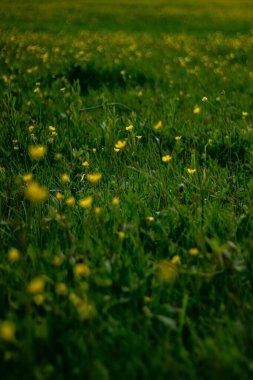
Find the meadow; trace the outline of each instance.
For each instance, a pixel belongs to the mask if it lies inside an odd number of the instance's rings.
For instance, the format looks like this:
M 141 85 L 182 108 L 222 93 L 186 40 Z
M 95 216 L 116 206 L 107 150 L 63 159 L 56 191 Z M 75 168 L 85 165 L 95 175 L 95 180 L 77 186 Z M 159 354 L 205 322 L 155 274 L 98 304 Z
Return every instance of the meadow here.
M 251 1 L 157 0 L 62 1 L 2 0 L 0 12 L 0 184 L 0 378 L 33 380 L 186 379 L 249 379 L 253 377 L 253 263 L 253 137 L 252 116 L 253 90 L 253 5 Z

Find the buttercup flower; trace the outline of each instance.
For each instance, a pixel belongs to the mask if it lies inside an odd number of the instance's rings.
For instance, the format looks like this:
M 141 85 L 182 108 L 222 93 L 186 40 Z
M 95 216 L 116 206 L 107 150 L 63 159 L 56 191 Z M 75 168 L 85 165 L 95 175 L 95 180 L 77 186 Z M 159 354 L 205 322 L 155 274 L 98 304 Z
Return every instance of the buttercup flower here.
M 35 145 L 33 146 L 29 146 L 28 151 L 28 153 L 31 159 L 39 161 L 40 160 L 44 157 L 47 151 L 47 148 L 45 146 L 39 145 Z

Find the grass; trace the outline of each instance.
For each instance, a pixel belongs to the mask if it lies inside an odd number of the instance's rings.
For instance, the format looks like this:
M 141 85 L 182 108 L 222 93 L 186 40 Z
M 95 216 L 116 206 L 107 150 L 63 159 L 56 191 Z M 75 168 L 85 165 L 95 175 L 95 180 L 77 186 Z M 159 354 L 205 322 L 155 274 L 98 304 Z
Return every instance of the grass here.
M 89 2 L 45 1 L 38 4 L 27 0 L 20 3 L 2 0 L 0 47 L 1 138 L 0 155 L 0 235 L 1 239 L 0 272 L 0 358 L 1 374 L 4 379 L 166 379 L 250 379 L 253 371 L 252 297 L 253 195 L 252 63 L 253 55 L 251 30 L 253 7 L 250 1 L 178 1 L 174 6 L 162 1 Z

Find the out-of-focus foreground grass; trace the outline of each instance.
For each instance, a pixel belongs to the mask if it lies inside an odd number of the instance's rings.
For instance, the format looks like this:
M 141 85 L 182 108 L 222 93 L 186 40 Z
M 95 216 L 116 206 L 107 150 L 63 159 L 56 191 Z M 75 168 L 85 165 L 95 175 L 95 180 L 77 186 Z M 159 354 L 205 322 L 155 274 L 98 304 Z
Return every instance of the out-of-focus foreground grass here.
M 253 6 L 250 1 L 179 1 L 175 2 L 157 1 L 10 1 L 2 0 L 0 12 L 0 137 L 0 374 L 2 379 L 99 379 L 251 379 L 253 370 L 253 297 L 252 293 L 253 203 L 253 130 L 252 126 L 253 50 L 252 18 Z

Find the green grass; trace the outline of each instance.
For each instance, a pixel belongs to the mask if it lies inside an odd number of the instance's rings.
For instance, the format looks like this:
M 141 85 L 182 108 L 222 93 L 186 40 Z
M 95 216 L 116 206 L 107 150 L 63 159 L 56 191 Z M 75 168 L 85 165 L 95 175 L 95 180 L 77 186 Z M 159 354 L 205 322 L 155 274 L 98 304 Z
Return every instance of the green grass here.
M 161 0 L 90 2 L 46 1 L 38 3 L 27 1 L 1 1 L 0 64 L 0 127 L 2 143 L 0 147 L 0 366 L 3 379 L 176 379 L 251 379 L 253 369 L 253 321 L 252 270 L 253 226 L 253 158 L 252 99 L 253 71 L 252 24 L 253 6 L 250 1 L 178 1 L 173 6 Z M 31 173 L 35 182 L 49 193 L 39 204 L 31 196 L 40 195 L 40 190 L 31 191 L 31 183 L 24 178 Z M 29 153 L 29 146 L 46 146 L 47 153 L 37 162 Z M 84 208 L 78 203 L 89 195 L 93 198 L 92 207 Z M 102 178 L 93 185 L 86 173 L 102 173 Z M 127 143 L 118 153 L 114 150 L 119 140 Z M 70 206 L 65 201 L 73 196 L 76 202 Z M 63 183 L 61 175 L 69 174 L 70 180 Z M 172 157 L 167 163 L 162 160 L 168 155 Z

